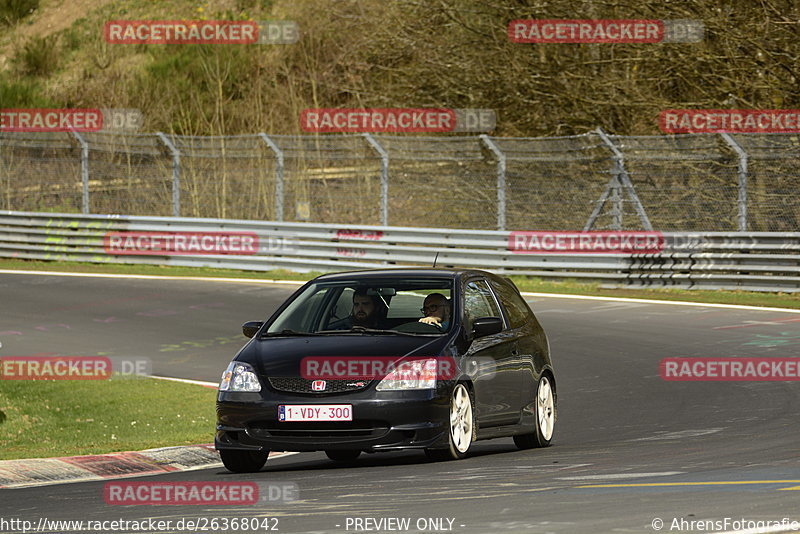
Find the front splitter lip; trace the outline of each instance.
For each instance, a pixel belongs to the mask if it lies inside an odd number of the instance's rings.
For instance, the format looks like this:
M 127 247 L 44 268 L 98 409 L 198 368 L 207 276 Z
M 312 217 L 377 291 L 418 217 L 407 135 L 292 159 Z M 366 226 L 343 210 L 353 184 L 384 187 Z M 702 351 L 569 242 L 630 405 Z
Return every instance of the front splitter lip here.
M 329 450 L 358 450 L 375 452 L 414 449 L 439 448 L 447 445 L 448 433 L 443 423 L 431 422 L 424 422 L 416 424 L 392 426 L 380 436 L 363 439 L 338 439 L 331 441 L 322 437 L 303 438 L 274 436 L 254 436 L 244 428 L 218 425 L 215 440 L 215 449 L 306 452 Z

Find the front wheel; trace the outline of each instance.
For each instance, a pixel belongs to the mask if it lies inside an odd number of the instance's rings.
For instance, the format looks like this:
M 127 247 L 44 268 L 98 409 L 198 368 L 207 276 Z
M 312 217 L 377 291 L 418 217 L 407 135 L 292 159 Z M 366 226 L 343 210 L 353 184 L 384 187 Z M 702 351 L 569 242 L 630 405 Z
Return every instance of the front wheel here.
M 526 449 L 550 446 L 553 433 L 556 416 L 555 399 L 549 378 L 545 374 L 539 380 L 535 402 L 536 410 L 536 423 L 534 432 L 527 434 L 514 436 L 514 441 L 518 448 Z
M 450 405 L 449 430 L 449 445 L 447 449 L 425 449 L 425 453 L 429 458 L 439 461 L 460 459 L 466 456 L 475 436 L 475 431 L 472 398 L 469 391 L 464 384 L 457 384 L 452 395 Z
M 237 473 L 250 473 L 259 471 L 266 463 L 269 452 L 230 449 L 219 450 L 222 461 L 225 467 L 230 471 Z

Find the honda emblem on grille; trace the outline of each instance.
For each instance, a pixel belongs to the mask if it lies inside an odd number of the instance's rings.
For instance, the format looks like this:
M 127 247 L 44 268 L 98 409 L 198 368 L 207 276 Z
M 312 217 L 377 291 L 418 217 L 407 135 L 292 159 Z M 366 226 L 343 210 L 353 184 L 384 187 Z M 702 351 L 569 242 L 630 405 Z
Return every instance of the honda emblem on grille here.
M 314 380 L 311 385 L 313 391 L 324 391 L 326 388 L 326 381 L 322 380 Z

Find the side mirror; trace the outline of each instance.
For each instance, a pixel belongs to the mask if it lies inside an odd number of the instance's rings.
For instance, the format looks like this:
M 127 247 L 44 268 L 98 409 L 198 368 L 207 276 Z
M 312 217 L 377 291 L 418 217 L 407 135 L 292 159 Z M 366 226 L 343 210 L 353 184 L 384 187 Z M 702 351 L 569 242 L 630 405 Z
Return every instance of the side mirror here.
M 495 317 L 483 317 L 477 318 L 473 321 L 473 334 L 475 338 L 483 337 L 489 335 L 498 333 L 502 331 L 503 325 L 502 319 Z
M 242 324 L 242 331 L 244 335 L 248 338 L 252 338 L 264 324 L 263 322 L 254 321 L 250 321 Z

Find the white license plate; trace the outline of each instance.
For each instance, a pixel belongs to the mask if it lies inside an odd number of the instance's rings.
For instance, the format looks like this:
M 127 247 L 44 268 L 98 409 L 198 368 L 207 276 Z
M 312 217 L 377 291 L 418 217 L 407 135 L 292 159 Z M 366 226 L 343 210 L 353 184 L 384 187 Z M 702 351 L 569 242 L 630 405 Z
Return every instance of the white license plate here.
M 279 405 L 278 417 L 279 421 L 294 422 L 319 421 L 352 421 L 352 405 L 345 404 L 339 405 Z

